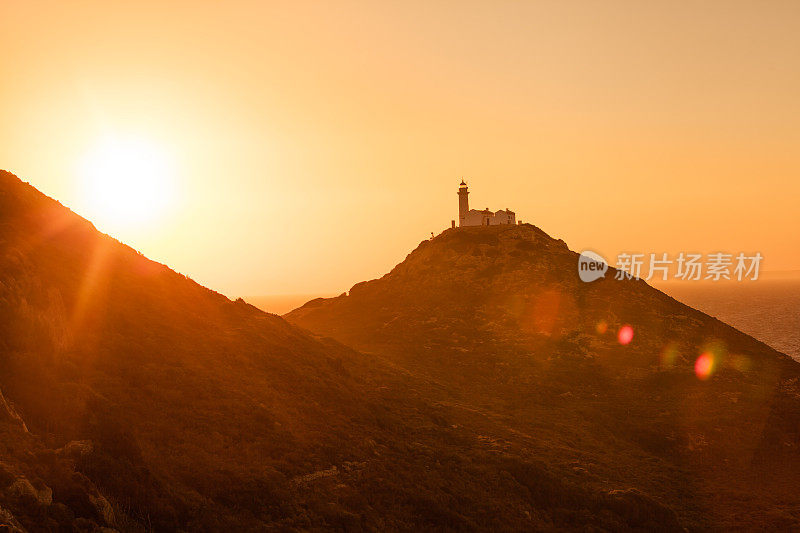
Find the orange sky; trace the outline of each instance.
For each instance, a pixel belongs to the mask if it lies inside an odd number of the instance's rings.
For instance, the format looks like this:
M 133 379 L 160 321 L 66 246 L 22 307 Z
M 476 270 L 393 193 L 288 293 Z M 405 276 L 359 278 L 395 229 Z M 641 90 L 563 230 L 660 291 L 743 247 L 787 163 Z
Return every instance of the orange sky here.
M 766 270 L 799 269 L 800 208 L 800 2 L 372 2 L 354 3 L 180 2 L 129 2 L 22 2 L 0 3 L 0 165 L 90 218 L 94 210 L 80 186 L 80 161 L 104 135 L 137 136 L 161 148 L 172 161 L 175 198 L 157 221 L 138 225 L 96 224 L 146 254 L 230 296 L 278 293 L 339 293 L 358 281 L 383 275 L 432 231 L 444 229 L 457 214 L 456 188 L 461 175 L 469 179 L 473 207 L 508 208 L 578 250 L 588 247 L 610 256 L 619 251 L 761 251 Z

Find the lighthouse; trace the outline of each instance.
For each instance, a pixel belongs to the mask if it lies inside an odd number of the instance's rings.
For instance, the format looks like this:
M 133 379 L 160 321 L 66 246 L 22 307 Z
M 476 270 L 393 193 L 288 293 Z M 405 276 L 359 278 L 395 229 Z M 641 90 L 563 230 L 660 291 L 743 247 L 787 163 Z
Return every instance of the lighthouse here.
M 515 213 L 508 208 L 494 212 L 487 208 L 483 210 L 470 210 L 468 198 L 469 191 L 467 185 L 462 178 L 458 191 L 459 203 L 459 227 L 474 226 L 513 225 L 517 223 Z M 455 225 L 454 219 L 451 224 Z
M 469 194 L 467 185 L 462 178 L 462 180 L 458 190 L 459 204 L 459 226 L 465 226 L 469 209 L 468 194 Z

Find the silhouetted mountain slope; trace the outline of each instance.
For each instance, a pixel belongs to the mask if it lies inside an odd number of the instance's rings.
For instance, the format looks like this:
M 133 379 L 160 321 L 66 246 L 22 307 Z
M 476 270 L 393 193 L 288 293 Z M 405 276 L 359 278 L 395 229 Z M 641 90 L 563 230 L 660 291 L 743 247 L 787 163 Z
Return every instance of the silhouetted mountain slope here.
M 536 438 L 522 433 L 504 417 L 494 418 L 452 399 L 446 388 L 428 376 L 411 374 L 393 360 L 361 354 L 334 341 L 315 338 L 303 330 L 240 301 L 233 302 L 96 231 L 91 224 L 8 173 L 0 171 L 0 387 L 3 397 L 0 413 L 0 525 L 38 531 L 90 531 L 109 526 L 125 530 L 222 531 L 280 529 L 454 530 L 477 529 L 507 530 L 598 527 L 613 530 L 641 527 L 680 528 L 675 514 L 654 494 L 644 494 L 631 484 L 597 483 L 565 464 L 547 463 Z
M 313 300 L 285 316 L 288 320 L 352 346 L 385 357 L 419 378 L 435 382 L 437 401 L 456 410 L 469 411 L 503 424 L 513 436 L 509 439 L 552 466 L 573 470 L 577 477 L 596 489 L 627 487 L 649 494 L 674 509 L 683 525 L 690 528 L 800 527 L 800 365 L 764 344 L 653 289 L 641 280 L 614 281 L 612 268 L 603 280 L 583 284 L 577 276 L 577 254 L 531 225 L 450 229 L 420 246 L 383 278 L 356 284 L 347 294 L 334 298 Z M 695 361 L 704 352 L 715 361 L 712 377 L 704 381 L 695 376 Z M 628 323 L 635 333 L 629 345 L 618 343 L 617 331 Z

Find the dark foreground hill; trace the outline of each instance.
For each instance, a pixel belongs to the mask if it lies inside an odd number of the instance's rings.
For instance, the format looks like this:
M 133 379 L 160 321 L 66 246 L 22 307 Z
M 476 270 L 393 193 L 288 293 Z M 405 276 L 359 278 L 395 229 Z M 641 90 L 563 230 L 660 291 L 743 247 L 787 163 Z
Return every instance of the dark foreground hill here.
M 92 225 L 7 172 L 0 172 L 0 529 L 38 531 L 97 531 L 107 527 L 126 531 L 401 530 L 660 529 L 673 530 L 705 521 L 687 510 L 695 491 L 676 501 L 673 489 L 678 478 L 691 476 L 691 468 L 670 462 L 634 439 L 660 442 L 660 427 L 640 435 L 632 419 L 611 411 L 604 420 L 628 421 L 628 435 L 598 425 L 565 429 L 571 418 L 552 426 L 553 413 L 521 423 L 515 417 L 519 412 L 563 413 L 573 401 L 574 417 L 590 412 L 585 381 L 611 379 L 583 372 L 573 384 L 569 380 L 573 363 L 565 364 L 560 380 L 536 393 L 537 368 L 518 358 L 521 375 L 500 360 L 481 362 L 485 349 L 468 353 L 469 343 L 448 344 L 455 335 L 473 335 L 443 323 L 436 327 L 421 306 L 408 328 L 428 320 L 431 337 L 405 338 L 407 345 L 430 355 L 431 367 L 413 366 L 387 352 L 387 356 L 364 355 L 334 341 L 317 338 L 275 316 L 212 292 L 95 230 Z M 763 422 L 782 372 L 776 355 L 763 351 L 765 379 L 753 374 L 751 392 L 738 403 Z M 740 427 L 760 450 L 784 446 L 785 428 L 776 429 L 774 437 L 760 439 L 764 427 Z M 613 464 L 598 448 L 609 443 L 622 464 Z M 467 291 L 450 303 L 468 310 L 471 305 Z M 447 365 L 452 369 L 447 380 L 436 372 Z M 676 428 L 677 449 L 684 445 L 682 432 Z M 653 472 L 664 479 L 643 479 Z M 642 468 L 637 479 L 629 468 Z
M 393 362 L 418 379 L 431 382 L 432 401 L 448 407 L 450 415 L 467 412 L 505 427 L 503 440 L 487 434 L 486 445 L 498 452 L 518 445 L 551 467 L 571 474 L 570 480 L 599 491 L 645 495 L 674 512 L 681 526 L 691 529 L 800 528 L 800 365 L 758 341 L 655 290 L 640 280 L 613 280 L 615 270 L 594 283 L 582 283 L 577 274 L 577 254 L 531 225 L 450 229 L 419 247 L 381 279 L 359 283 L 340 297 L 313 300 L 285 316 L 291 322 Z M 633 328 L 633 341 L 621 344 L 617 332 L 627 324 Z M 698 358 L 710 364 L 711 375 L 695 372 Z M 598 521 L 603 515 L 588 507 Z M 621 506 L 638 507 L 630 501 Z

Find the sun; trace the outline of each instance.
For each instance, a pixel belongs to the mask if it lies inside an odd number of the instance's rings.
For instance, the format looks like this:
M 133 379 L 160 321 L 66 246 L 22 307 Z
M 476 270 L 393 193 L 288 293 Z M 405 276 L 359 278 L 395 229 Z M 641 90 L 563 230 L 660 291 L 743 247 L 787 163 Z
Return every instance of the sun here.
M 149 224 L 158 220 L 173 201 L 175 183 L 172 163 L 166 152 L 157 144 L 142 138 L 109 136 L 98 140 L 86 153 L 80 166 L 80 175 L 82 183 L 81 199 L 87 216 L 96 223 L 109 230 L 121 230 Z

